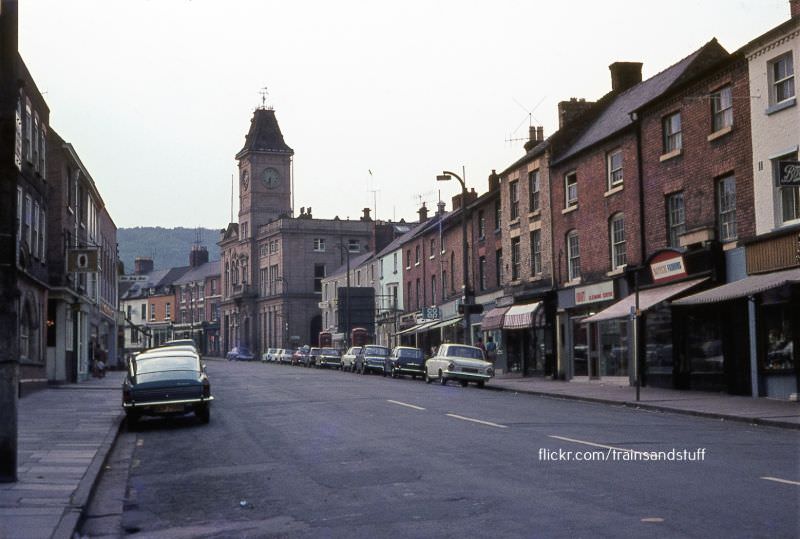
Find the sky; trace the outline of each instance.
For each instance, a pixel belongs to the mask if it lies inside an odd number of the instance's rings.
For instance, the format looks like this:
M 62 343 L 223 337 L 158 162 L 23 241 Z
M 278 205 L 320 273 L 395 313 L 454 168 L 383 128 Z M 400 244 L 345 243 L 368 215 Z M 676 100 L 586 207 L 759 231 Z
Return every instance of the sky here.
M 242 148 L 254 109 L 262 104 L 261 88 L 267 87 L 266 105 L 273 107 L 287 144 L 293 148 L 295 216 L 302 207 L 312 207 L 315 218 L 360 218 L 363 207 L 373 208 L 373 217 L 386 220 L 415 220 L 422 201 L 432 209 L 441 197 L 451 209 L 451 197 L 461 191 L 458 182 L 436 182 L 443 169 L 463 173 L 468 188 L 484 194 L 492 170 L 502 171 L 523 155 L 529 125 L 542 126 L 547 137 L 557 129 L 557 102 L 574 97 L 596 100 L 611 89 L 608 65 L 616 61 L 642 61 L 644 79 L 657 74 L 715 37 L 730 53 L 789 18 L 789 0 L 559 0 L 427 1 L 325 0 L 20 0 L 20 52 L 50 108 L 50 126 L 75 148 L 95 182 L 117 227 L 151 226 L 224 228 L 231 220 L 232 176 L 238 177 L 235 154 Z M 238 182 L 234 210 L 238 213 Z

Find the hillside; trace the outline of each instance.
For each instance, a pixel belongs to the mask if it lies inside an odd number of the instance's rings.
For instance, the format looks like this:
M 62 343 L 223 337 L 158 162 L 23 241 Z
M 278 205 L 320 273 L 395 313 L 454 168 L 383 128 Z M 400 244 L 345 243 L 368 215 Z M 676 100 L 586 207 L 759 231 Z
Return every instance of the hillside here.
M 217 242 L 220 237 L 220 231 L 216 229 L 190 228 L 134 227 L 136 228 L 119 228 L 117 232 L 117 239 L 119 246 L 119 255 L 124 264 L 126 273 L 133 273 L 135 257 L 153 257 L 155 269 L 165 269 L 173 267 L 185 266 L 189 265 L 189 252 L 199 237 L 200 246 L 205 246 L 209 252 L 209 260 L 219 260 L 220 256 Z

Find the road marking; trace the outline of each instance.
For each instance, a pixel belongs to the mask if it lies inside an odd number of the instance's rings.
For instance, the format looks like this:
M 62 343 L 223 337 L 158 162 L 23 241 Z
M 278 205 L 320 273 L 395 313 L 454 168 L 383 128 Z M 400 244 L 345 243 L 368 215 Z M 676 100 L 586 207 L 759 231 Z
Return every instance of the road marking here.
M 144 439 L 140 438 L 138 440 L 137 438 L 136 445 L 138 447 L 142 447 L 144 444 Z
M 800 486 L 800 482 L 782 479 L 773 477 L 764 476 L 760 478 L 762 479 L 786 484 L 796 485 Z
M 548 435 L 548 437 L 570 442 L 608 449 L 619 451 L 634 453 L 640 453 L 642 452 L 633 449 L 627 448 L 623 448 L 612 446 L 595 443 L 586 441 L 553 435 Z
M 646 523 L 660 523 L 664 522 L 664 519 L 660 517 L 648 517 L 640 519 L 641 522 Z
M 398 401 L 392 400 L 387 400 L 387 402 L 414 409 L 417 410 L 423 411 L 427 410 L 425 408 L 410 404 Z
M 504 429 L 509 427 L 499 424 L 467 417 L 462 416 L 454 414 L 448 413 L 447 416 L 453 418 L 485 425 Z

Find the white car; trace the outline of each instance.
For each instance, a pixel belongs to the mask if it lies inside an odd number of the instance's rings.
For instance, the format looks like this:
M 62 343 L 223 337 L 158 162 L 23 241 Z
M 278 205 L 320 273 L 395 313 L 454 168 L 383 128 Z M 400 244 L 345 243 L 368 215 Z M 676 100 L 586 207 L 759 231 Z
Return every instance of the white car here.
M 440 346 L 435 356 L 426 361 L 424 374 L 426 383 L 430 383 L 434 380 L 438 380 L 444 386 L 448 380 L 458 380 L 462 386 L 466 386 L 469 382 L 475 382 L 478 387 L 483 387 L 487 381 L 494 376 L 494 370 L 491 362 L 486 361 L 483 350 L 477 347 L 467 345 L 446 343 Z
M 276 361 L 276 354 L 278 350 L 277 348 L 268 348 L 266 352 L 262 355 L 262 361 L 268 362 L 272 362 Z

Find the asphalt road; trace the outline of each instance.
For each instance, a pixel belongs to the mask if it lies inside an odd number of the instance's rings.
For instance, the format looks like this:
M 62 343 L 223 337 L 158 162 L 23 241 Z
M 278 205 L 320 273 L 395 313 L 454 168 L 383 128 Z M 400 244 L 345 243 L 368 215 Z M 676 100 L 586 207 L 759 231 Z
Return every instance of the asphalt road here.
M 215 398 L 210 425 L 201 425 L 192 418 L 143 420 L 137 430 L 120 435 L 109 472 L 99 487 L 94 516 L 85 524 L 84 534 L 112 535 L 121 528 L 137 536 L 213 537 L 798 537 L 800 530 L 800 439 L 795 431 L 745 425 L 469 387 L 428 385 L 423 382 L 263 363 L 212 362 L 207 365 Z

